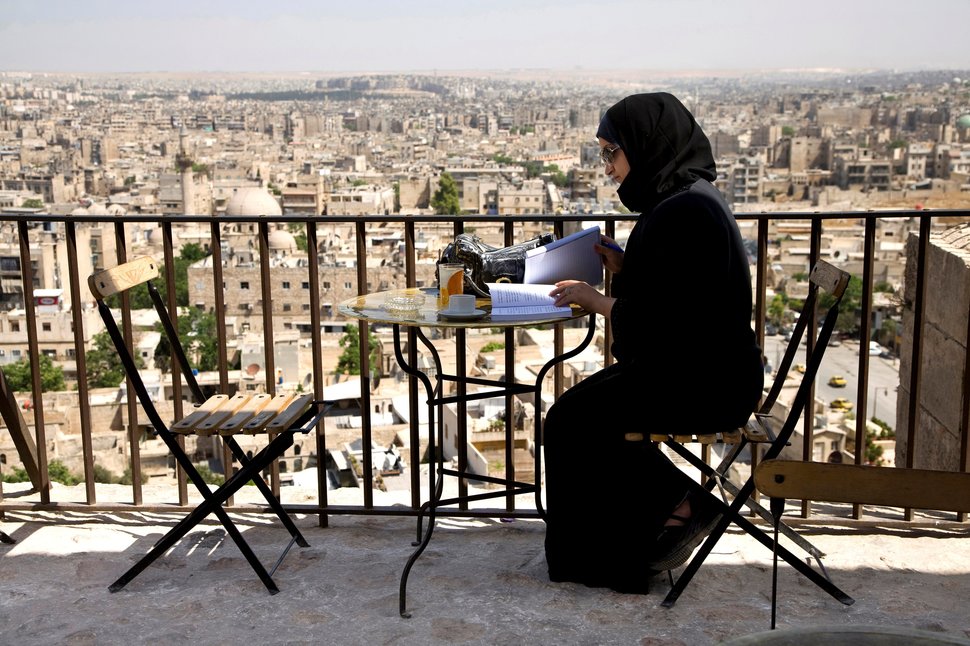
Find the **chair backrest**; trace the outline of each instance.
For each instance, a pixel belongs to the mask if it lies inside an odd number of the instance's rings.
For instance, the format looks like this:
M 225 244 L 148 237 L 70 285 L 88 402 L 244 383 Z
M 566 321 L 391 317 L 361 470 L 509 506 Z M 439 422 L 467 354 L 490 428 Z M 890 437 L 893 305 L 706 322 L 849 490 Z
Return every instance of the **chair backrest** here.
M 812 394 L 813 384 L 839 315 L 840 306 L 850 279 L 850 274 L 820 259 L 814 266 L 810 275 L 809 292 L 800 311 L 798 319 L 769 391 L 755 415 L 753 422 L 771 437 L 784 437 L 783 442 L 773 442 L 765 455 L 766 459 L 776 457 L 794 430 Z M 832 298 L 821 317 L 822 321 L 815 336 L 807 345 L 808 354 L 805 361 L 805 369 L 801 376 L 798 388 L 781 429 L 775 434 L 770 427 L 770 421 L 776 408 L 778 397 L 786 383 L 795 358 L 800 351 L 801 340 L 810 324 L 818 320 L 816 307 L 821 291 L 830 294 Z
M 758 490 L 769 497 L 860 504 L 872 504 L 886 506 L 945 511 L 970 512 L 970 473 L 963 472 L 917 469 L 904 469 L 859 465 L 793 461 L 775 459 L 763 462 L 755 471 L 755 483 Z
M 181 369 L 182 374 L 197 403 L 205 402 L 205 397 L 193 373 L 179 338 L 176 327 L 160 294 L 152 281 L 159 276 L 159 266 L 153 258 L 148 256 L 141 256 L 115 267 L 97 272 L 91 275 L 88 280 L 89 287 L 96 300 L 102 318 L 130 379 L 141 399 L 144 387 L 139 378 L 136 365 L 129 351 L 119 328 L 105 301 L 108 297 L 122 293 L 139 285 L 145 284 L 170 346 L 171 350 Z

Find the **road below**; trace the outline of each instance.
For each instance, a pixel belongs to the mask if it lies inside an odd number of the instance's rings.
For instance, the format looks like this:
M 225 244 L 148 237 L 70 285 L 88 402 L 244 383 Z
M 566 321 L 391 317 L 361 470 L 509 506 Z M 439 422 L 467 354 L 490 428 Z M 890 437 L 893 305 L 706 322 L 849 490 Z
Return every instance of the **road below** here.
M 859 341 L 850 340 L 827 348 L 817 376 L 815 390 L 816 398 L 827 403 L 838 397 L 842 397 L 852 402 L 856 408 L 859 400 Z M 896 408 L 899 359 L 869 356 L 869 376 L 867 402 L 867 418 L 877 417 L 896 430 Z M 773 369 L 779 365 L 784 354 L 786 343 L 782 335 L 774 335 L 765 337 L 765 355 Z M 828 380 L 835 375 L 842 375 L 846 381 L 846 387 L 828 386 Z M 803 350 L 795 359 L 795 364 L 806 362 Z

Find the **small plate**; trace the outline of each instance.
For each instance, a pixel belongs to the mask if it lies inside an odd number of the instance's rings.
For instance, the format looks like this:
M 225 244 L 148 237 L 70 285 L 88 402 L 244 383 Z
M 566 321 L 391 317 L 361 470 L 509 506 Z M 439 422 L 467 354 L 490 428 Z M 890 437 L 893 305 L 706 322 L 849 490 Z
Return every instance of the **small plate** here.
M 465 313 L 452 313 L 446 310 L 441 310 L 437 313 L 443 318 L 455 320 L 474 320 L 483 317 L 486 313 L 486 311 L 481 309 L 476 309 L 471 312 Z

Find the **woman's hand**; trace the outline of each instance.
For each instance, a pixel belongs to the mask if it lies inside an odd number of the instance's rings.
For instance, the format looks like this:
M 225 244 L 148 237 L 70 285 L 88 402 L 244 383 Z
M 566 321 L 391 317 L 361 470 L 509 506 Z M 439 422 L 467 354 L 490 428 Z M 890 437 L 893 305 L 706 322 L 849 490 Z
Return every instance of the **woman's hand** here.
M 604 266 L 612 273 L 620 273 L 623 265 L 624 253 L 615 240 L 607 236 L 601 235 L 599 244 L 594 244 L 594 250 L 602 256 Z
M 549 295 L 556 298 L 555 305 L 560 306 L 575 304 L 587 311 L 598 313 L 604 316 L 608 316 L 616 299 L 607 297 L 585 282 L 570 280 L 557 282 Z

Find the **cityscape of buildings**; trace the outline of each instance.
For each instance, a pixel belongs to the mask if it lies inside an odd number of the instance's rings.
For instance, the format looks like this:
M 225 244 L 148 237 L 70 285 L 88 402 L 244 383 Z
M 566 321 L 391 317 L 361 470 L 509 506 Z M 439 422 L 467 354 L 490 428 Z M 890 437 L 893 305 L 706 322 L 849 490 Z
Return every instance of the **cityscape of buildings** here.
M 686 102 L 711 140 L 718 168 L 717 186 L 737 213 L 765 211 L 845 211 L 873 209 L 966 208 L 970 203 L 970 69 L 933 72 L 801 73 L 727 77 L 673 76 L 635 85 L 616 78 L 504 78 L 499 75 L 373 74 L 311 78 L 304 76 L 61 75 L 0 72 L 0 213 L 77 215 L 78 264 L 81 277 L 116 263 L 116 240 L 112 229 L 83 217 L 127 214 L 239 216 L 267 215 L 338 216 L 431 213 L 444 175 L 455 180 L 461 213 L 501 216 L 570 213 L 589 215 L 622 212 L 614 184 L 604 173 L 594 135 L 603 111 L 625 95 L 640 91 L 668 90 Z M 239 389 L 253 389 L 277 377 L 292 388 L 306 386 L 310 328 L 306 247 L 300 229 L 279 225 L 270 232 L 276 376 L 243 370 L 263 363 L 263 317 L 255 224 L 222 224 L 224 303 L 235 380 Z M 0 365 L 27 358 L 26 297 L 38 305 L 38 347 L 75 380 L 73 307 L 83 310 L 85 344 L 92 344 L 101 327 L 85 286 L 75 304 L 65 282 L 66 239 L 57 223 L 30 227 L 33 294 L 24 291 L 17 224 L 0 222 Z M 319 245 L 322 331 L 333 354 L 348 322 L 338 318 L 333 305 L 358 293 L 354 224 L 322 225 Z M 874 305 L 878 320 L 900 318 L 898 292 L 903 286 L 907 237 L 917 224 L 887 217 L 878 224 L 874 279 L 885 286 Z M 770 287 L 795 292 L 809 254 L 806 222 L 779 220 L 772 223 Z M 368 223 L 368 291 L 404 286 L 402 230 Z M 825 228 L 822 254 L 855 274 L 862 274 L 861 222 L 848 218 Z M 435 262 L 453 231 L 429 226 L 419 231 L 417 286 L 434 285 Z M 188 306 L 210 313 L 216 305 L 210 255 L 188 268 Z M 128 223 L 129 255 L 162 253 L 162 228 L 155 222 Z M 185 224 L 175 228 L 175 251 L 189 244 L 210 250 L 210 226 Z M 117 390 L 101 394 L 103 423 L 120 433 L 121 396 Z M 150 317 L 142 324 L 136 345 L 151 370 L 158 337 Z M 402 421 L 390 393 L 376 402 L 390 442 Z M 498 227 L 476 224 L 476 234 L 501 246 Z M 289 470 L 303 468 L 308 449 L 300 447 Z M 61 421 L 64 438 L 75 437 L 68 414 Z M 331 386 L 342 385 L 353 400 L 353 385 L 336 376 Z M 576 378 L 597 367 L 595 358 L 576 370 Z M 741 222 L 743 234 L 754 240 L 753 222 Z M 488 405 L 482 405 L 483 431 L 489 427 Z M 394 372 L 386 353 L 380 371 Z M 160 451 L 159 476 L 169 471 Z M 349 443 L 355 423 L 346 420 Z

